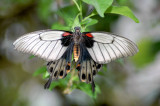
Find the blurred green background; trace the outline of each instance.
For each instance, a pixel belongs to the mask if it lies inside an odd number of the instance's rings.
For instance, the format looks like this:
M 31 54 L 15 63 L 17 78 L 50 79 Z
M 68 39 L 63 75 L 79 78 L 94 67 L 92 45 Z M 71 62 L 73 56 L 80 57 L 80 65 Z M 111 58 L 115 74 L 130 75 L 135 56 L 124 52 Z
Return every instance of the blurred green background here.
M 12 43 L 20 36 L 26 33 L 37 30 L 55 28 L 57 24 L 61 25 L 65 25 L 65 21 L 62 16 L 65 15 L 62 13 L 60 14 L 56 12 L 64 8 L 69 15 L 74 15 L 77 11 L 72 0 L 0 0 L 0 106 L 57 106 L 68 105 L 89 106 L 98 105 L 121 106 L 160 106 L 160 36 L 160 0 L 114 0 L 114 5 L 121 6 L 127 6 L 131 9 L 138 19 L 139 19 L 140 23 L 136 23 L 132 20 L 123 16 L 112 14 L 106 14 L 104 19 L 98 16 L 94 16 L 94 19 L 100 20 L 97 24 L 90 27 L 90 31 L 105 31 L 110 32 L 129 38 L 137 44 L 139 48 L 139 52 L 135 56 L 123 59 L 119 61 L 115 61 L 107 64 L 107 68 L 102 69 L 100 73 L 99 72 L 95 78 L 96 83 L 100 88 L 102 92 L 98 94 L 96 99 L 92 98 L 82 91 L 78 89 L 73 90 L 70 94 L 64 95 L 60 89 L 62 88 L 56 87 L 51 91 L 43 89 L 44 84 L 48 80 L 43 79 L 41 75 L 35 77 L 33 75 L 34 71 L 45 64 L 45 63 L 42 59 L 36 58 L 31 59 L 27 58 L 31 55 L 20 53 L 14 50 Z M 90 8 L 87 4 L 83 4 L 84 8 L 84 16 L 90 12 Z

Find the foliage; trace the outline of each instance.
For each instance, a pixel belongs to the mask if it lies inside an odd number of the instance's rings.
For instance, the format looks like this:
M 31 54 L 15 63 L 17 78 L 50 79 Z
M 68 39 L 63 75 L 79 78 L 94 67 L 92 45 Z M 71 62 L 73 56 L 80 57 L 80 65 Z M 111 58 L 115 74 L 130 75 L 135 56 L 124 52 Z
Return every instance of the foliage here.
M 29 56 L 29 59 L 31 59 L 35 57 L 36 56 L 33 55 Z
M 133 60 L 136 66 L 141 68 L 142 67 L 146 66 L 147 65 L 152 62 L 153 62 L 153 61 L 155 58 L 157 54 L 160 50 L 160 42 L 153 42 L 152 39 L 148 38 L 146 39 L 142 39 L 144 40 L 139 42 L 141 43 L 138 43 L 139 50 L 140 52 L 136 54 L 133 58 Z M 142 57 L 143 55 L 143 59 Z
M 139 21 L 134 15 L 130 9 L 126 6 L 111 6 L 104 12 L 107 13 L 119 14 L 125 16 L 126 16 L 132 19 L 137 23 L 139 23 Z
M 137 19 L 129 8 L 125 6 L 112 6 L 113 0 L 77 0 L 79 1 L 74 0 L 72 1 L 76 4 L 74 5 L 70 5 L 60 9 L 55 12 L 59 18 L 63 20 L 63 22 L 57 22 L 52 25 L 52 29 L 63 30 L 69 30 L 67 31 L 73 30 L 74 27 L 77 26 L 81 27 L 81 30 L 84 31 L 89 31 L 89 26 L 92 26 L 98 23 L 101 20 L 95 19 L 92 17 L 95 16 L 105 17 L 104 13 L 105 14 L 118 14 L 129 17 L 130 18 L 136 22 L 138 23 L 139 22 L 138 19 Z M 64 92 L 66 89 L 70 89 L 68 90 L 71 91 L 75 89 L 79 89 L 81 90 L 90 96 L 90 97 L 95 98 L 97 97 L 97 94 L 101 93 L 100 88 L 96 83 L 95 93 L 93 95 L 91 88 L 92 87 L 88 84 L 83 83 L 79 81 L 79 79 L 77 75 L 75 77 L 75 70 L 72 70 L 71 74 L 68 74 L 66 78 L 58 80 L 59 81 L 53 81 L 49 89 L 51 90 L 56 87 L 60 87 Z M 43 78 L 48 78 L 49 76 L 49 74 L 46 67 L 40 67 L 34 74 L 35 76 L 41 74 L 43 75 Z M 93 6 L 95 10 L 92 11 L 88 16 L 84 17 L 84 5 L 91 5 Z M 117 61 L 123 64 L 123 60 L 119 60 Z M 104 65 L 103 70 L 107 70 L 107 67 L 105 66 Z M 46 9 L 42 11 L 46 11 L 48 8 L 47 6 L 45 7 Z M 44 15 L 44 18 L 48 13 L 42 15 Z M 103 71 L 99 74 L 103 75 Z
M 45 74 L 47 70 L 46 66 L 42 66 L 44 67 L 41 67 L 34 72 L 33 76 L 36 76 L 43 73 Z
M 39 0 L 37 11 L 38 11 L 38 14 L 40 18 L 43 22 L 47 22 L 45 21 L 48 20 L 50 16 L 51 13 L 52 15 L 51 6 L 53 5 L 51 5 L 53 1 L 54 0 Z
M 112 5 L 113 1 L 114 0 L 84 0 L 82 1 L 86 3 L 94 6 L 98 14 L 102 17 L 104 17 L 104 14 L 107 9 Z

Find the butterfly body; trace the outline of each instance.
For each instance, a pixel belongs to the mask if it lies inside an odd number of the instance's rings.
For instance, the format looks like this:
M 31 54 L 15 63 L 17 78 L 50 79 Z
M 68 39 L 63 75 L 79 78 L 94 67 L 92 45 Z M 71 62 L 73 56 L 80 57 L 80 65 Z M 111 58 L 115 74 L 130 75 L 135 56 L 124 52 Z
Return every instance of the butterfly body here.
M 102 65 L 102 64 L 106 64 L 118 58 L 129 57 L 127 56 L 132 56 L 138 52 L 138 49 L 136 45 L 130 40 L 121 36 L 104 32 L 81 32 L 80 27 L 75 27 L 75 31 L 73 32 L 67 31 L 45 30 L 38 31 L 27 34 L 17 39 L 13 44 L 17 50 L 22 52 L 24 53 L 28 53 L 39 57 L 47 61 L 48 62 L 47 67 L 48 72 L 50 73 L 50 77 L 48 81 L 45 85 L 45 88 L 49 88 L 50 85 L 53 79 L 59 79 L 63 78 L 71 71 L 72 61 L 72 53 L 73 55 L 74 60 L 76 63 L 76 69 L 78 70 L 78 74 L 80 81 L 93 84 L 92 85 L 93 92 L 95 87 L 93 78 L 100 69 Z
M 83 40 L 82 33 L 80 31 L 80 27 L 75 27 L 75 33 L 74 31 L 73 36 L 74 44 L 79 45 L 82 41 Z

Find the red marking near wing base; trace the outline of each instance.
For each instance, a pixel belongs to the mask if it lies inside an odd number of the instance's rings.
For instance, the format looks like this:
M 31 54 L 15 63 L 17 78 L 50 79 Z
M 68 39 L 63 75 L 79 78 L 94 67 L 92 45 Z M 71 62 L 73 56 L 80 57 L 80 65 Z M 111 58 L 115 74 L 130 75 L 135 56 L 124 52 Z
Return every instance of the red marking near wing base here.
M 93 37 L 91 33 L 87 33 L 86 36 L 91 37 Z
M 67 36 L 72 35 L 72 34 L 68 32 L 64 32 L 62 36 Z

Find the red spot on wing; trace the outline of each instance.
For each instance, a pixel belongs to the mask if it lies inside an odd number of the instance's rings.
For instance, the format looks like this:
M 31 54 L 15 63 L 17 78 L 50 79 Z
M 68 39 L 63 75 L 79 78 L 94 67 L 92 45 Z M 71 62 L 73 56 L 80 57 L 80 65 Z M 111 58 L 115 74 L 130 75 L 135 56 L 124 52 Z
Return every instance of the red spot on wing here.
M 91 33 L 87 33 L 86 36 L 91 37 L 93 37 Z
M 67 36 L 72 35 L 72 34 L 68 32 L 64 32 L 62 36 Z

